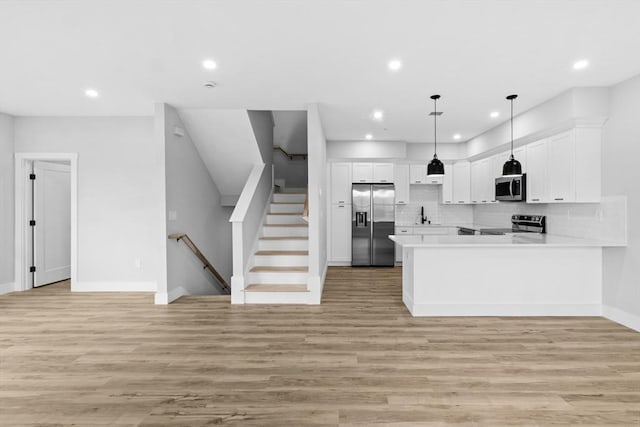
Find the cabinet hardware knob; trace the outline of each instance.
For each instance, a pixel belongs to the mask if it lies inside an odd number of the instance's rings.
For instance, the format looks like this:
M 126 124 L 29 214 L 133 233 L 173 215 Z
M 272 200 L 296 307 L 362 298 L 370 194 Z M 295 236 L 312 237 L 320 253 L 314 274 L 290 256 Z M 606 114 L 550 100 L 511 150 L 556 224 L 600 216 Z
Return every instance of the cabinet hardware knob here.
M 564 200 L 564 198 L 556 198 L 553 200 L 559 201 Z
M 533 198 L 535 199 L 532 199 L 532 201 L 538 201 L 541 199 L 537 198 Z

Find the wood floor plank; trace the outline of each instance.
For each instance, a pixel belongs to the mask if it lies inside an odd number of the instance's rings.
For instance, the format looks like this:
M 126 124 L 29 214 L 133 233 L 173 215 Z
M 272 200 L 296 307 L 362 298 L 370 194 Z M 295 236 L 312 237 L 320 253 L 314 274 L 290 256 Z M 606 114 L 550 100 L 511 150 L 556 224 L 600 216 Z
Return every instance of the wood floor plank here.
M 398 427 L 489 426 L 640 426 L 640 334 L 600 317 L 558 317 L 512 318 L 490 317 L 412 318 L 401 301 L 401 268 L 364 269 L 332 268 L 328 271 L 321 306 L 255 305 L 230 305 L 229 296 L 185 296 L 169 306 L 155 306 L 151 294 L 70 293 L 68 282 L 24 292 L 0 296 L 0 424 L 11 426 L 211 426 L 394 426 Z

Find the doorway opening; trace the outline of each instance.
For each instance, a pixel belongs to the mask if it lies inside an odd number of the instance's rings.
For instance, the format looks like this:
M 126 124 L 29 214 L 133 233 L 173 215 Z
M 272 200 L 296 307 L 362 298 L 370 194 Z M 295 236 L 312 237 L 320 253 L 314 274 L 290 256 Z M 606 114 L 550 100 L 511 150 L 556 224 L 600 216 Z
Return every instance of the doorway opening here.
M 77 154 L 53 153 L 17 153 L 15 173 L 15 219 L 15 262 L 16 290 L 21 291 L 70 280 L 74 283 L 77 276 Z

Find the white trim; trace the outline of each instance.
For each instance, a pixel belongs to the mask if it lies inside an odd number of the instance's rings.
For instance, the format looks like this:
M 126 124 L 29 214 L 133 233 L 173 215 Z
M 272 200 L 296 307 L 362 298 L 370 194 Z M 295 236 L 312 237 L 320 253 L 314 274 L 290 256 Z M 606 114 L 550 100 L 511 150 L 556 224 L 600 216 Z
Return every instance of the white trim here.
M 636 315 L 620 309 L 610 306 L 603 304 L 602 309 L 602 313 L 603 317 L 639 332 L 640 332 L 640 316 Z
M 0 295 L 16 291 L 14 282 L 10 282 L 6 283 L 0 284 Z
M 91 281 L 75 282 L 71 281 L 71 291 L 74 292 L 156 292 L 157 288 L 157 283 L 152 281 Z
M 37 160 L 46 161 L 70 161 L 71 199 L 71 209 L 70 213 L 71 221 L 71 283 L 76 282 L 78 277 L 78 217 L 77 213 L 78 205 L 78 153 L 15 153 L 15 191 L 14 195 L 15 205 L 15 215 L 14 219 L 15 233 L 14 273 L 15 277 L 15 291 L 23 291 L 33 288 L 29 282 L 27 268 L 28 264 L 27 255 L 28 223 L 24 220 L 27 209 L 26 186 L 28 170 L 27 166 L 29 162 Z
M 154 303 L 160 305 L 167 305 L 181 297 L 188 294 L 187 290 L 181 286 L 168 293 L 164 292 L 156 292 L 154 299 Z
M 516 317 L 525 316 L 600 316 L 602 313 L 601 304 L 411 304 L 406 305 L 413 316 L 433 317 L 438 316 L 512 316 Z M 403 296 L 403 301 L 411 303 L 408 299 Z
M 351 261 L 329 261 L 328 264 L 329 267 L 350 267 L 351 265 Z

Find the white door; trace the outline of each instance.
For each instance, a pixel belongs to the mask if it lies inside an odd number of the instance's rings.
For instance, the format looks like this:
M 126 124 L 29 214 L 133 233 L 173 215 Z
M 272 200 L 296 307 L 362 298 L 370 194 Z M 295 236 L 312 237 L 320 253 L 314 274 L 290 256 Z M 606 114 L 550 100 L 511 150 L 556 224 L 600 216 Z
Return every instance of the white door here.
M 346 205 L 332 205 L 331 218 L 331 247 L 330 249 L 332 261 L 337 262 L 351 262 L 351 236 L 352 232 L 351 227 L 351 219 L 352 205 L 348 204 Z
M 390 183 L 394 182 L 394 165 L 391 163 L 373 163 L 373 182 L 380 183 Z
M 33 199 L 35 227 L 33 227 L 35 236 L 33 250 L 36 269 L 34 275 L 34 286 L 41 286 L 70 278 L 70 229 L 71 225 L 70 216 L 70 165 L 34 161 L 34 168 L 35 179 Z

